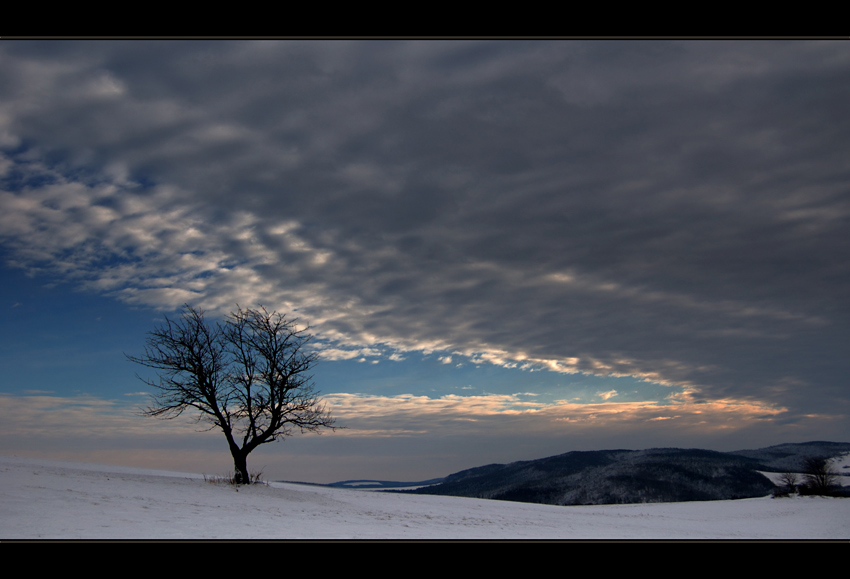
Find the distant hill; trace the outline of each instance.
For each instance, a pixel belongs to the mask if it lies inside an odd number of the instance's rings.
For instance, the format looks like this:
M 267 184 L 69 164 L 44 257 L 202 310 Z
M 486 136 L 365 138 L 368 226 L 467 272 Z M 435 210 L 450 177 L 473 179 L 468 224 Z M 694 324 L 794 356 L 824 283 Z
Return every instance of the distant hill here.
M 442 478 L 437 478 L 425 481 L 413 482 L 384 481 L 369 479 L 349 480 L 332 483 L 323 486 L 339 488 L 372 489 L 406 488 L 411 487 L 417 487 L 436 484 L 446 479 Z
M 777 472 L 798 469 L 804 456 L 836 456 L 850 451 L 850 443 L 811 442 L 799 444 L 786 444 L 763 449 L 738 451 L 729 453 L 698 449 L 667 448 L 643 450 L 576 451 L 536 460 L 487 465 L 462 471 L 448 476 L 439 484 L 402 492 L 470 497 L 561 505 L 579 505 L 672 502 L 735 499 L 765 496 L 774 489 L 774 484 L 758 471 Z
M 820 456 L 825 457 L 833 457 L 850 452 L 850 443 L 819 441 L 802 443 L 777 445 L 761 449 L 736 451 L 729 453 L 758 460 L 765 468 L 760 469 L 769 472 L 779 472 L 798 471 L 802 464 L 804 458 Z

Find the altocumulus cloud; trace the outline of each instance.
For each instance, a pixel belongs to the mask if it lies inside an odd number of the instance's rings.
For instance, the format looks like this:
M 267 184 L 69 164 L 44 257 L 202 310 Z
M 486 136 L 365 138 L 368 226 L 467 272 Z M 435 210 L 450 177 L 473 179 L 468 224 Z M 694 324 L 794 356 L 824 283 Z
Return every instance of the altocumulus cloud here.
M 559 427 L 558 422 L 582 424 L 590 428 L 620 427 L 626 429 L 647 421 L 675 419 L 692 427 L 738 428 L 748 421 L 771 418 L 787 409 L 729 400 L 719 400 L 708 404 L 695 402 L 687 393 L 674 405 L 650 402 L 602 403 L 595 404 L 577 403 L 562 400 L 546 403 L 525 399 L 519 395 L 495 395 L 468 396 L 446 395 L 436 398 L 424 396 L 402 395 L 389 397 L 348 394 L 332 394 L 325 397 L 336 413 L 345 418 L 353 427 L 342 435 L 361 436 L 365 434 L 356 426 L 361 423 L 381 426 L 379 430 L 370 430 L 369 434 L 381 432 L 388 436 L 424 432 L 455 434 L 469 429 L 466 423 L 499 424 L 500 431 L 505 429 L 504 420 L 514 423 L 525 422 L 524 430 L 549 430 L 553 435 Z
M 727 413 L 764 416 L 845 415 L 850 271 L 848 170 L 850 78 L 850 47 L 834 42 L 245 42 L 8 42 L 0 46 L 6 81 L 0 85 L 0 228 L 9 263 L 35 274 L 55 275 L 123 302 L 170 310 L 188 301 L 217 314 L 249 302 L 296 313 L 310 322 L 330 359 L 403 358 L 413 352 L 441 352 L 443 360 L 568 373 L 632 376 L 685 389 L 676 412 L 662 415 L 654 404 L 629 405 L 608 392 L 604 404 L 539 406 L 513 399 L 510 411 L 547 413 L 569 422 L 614 415 L 630 420 L 690 420 Z M 438 405 L 462 412 L 451 398 L 428 402 L 388 398 L 370 408 Z M 509 404 L 471 398 L 462 404 Z

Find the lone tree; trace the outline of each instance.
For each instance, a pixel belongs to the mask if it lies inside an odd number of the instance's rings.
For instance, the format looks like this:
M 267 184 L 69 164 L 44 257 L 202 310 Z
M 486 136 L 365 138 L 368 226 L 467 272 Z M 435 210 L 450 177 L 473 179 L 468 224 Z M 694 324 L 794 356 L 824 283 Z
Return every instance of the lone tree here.
M 234 460 L 235 482 L 245 484 L 251 481 L 247 468 L 247 455 L 260 445 L 291 435 L 294 429 L 319 432 L 323 428 L 335 429 L 335 421 L 320 400 L 312 384 L 311 368 L 317 360 L 316 354 L 304 351 L 311 337 L 305 329 L 298 330 L 295 322 L 276 312 L 269 313 L 265 308 L 243 310 L 239 308 L 221 323 L 207 324 L 202 310 L 185 305 L 179 320 L 168 319 L 148 334 L 144 353 L 141 357 L 126 356 L 131 361 L 157 370 L 158 380 L 141 379 L 156 390 L 151 405 L 143 411 L 144 415 L 167 419 L 175 418 L 187 410 L 198 410 L 198 421 L 209 423 L 223 432 Z

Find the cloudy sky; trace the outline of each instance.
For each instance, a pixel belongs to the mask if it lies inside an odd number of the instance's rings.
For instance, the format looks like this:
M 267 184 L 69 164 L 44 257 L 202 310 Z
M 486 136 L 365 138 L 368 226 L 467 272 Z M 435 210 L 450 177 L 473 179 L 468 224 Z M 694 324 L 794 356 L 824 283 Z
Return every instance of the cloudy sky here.
M 850 44 L 833 41 L 5 41 L 0 44 L 0 357 L 0 442 L 3 452 L 219 473 L 233 467 L 223 437 L 185 421 L 164 422 L 134 415 L 149 392 L 123 354 L 140 355 L 147 332 L 186 302 L 204 309 L 211 320 L 241 306 L 264 305 L 310 323 L 322 358 L 314 380 L 345 431 L 295 437 L 259 449 L 248 460 L 271 477 L 324 482 L 365 477 L 416 480 L 492 462 L 529 459 L 575 450 L 669 446 L 730 450 L 809 440 L 850 440 L 850 234 Z

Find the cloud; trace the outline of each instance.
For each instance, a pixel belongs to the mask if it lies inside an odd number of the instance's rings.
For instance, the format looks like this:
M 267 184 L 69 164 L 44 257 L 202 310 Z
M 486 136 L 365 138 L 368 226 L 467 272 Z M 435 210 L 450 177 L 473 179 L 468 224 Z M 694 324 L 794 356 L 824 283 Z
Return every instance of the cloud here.
M 188 300 L 212 312 L 227 312 L 238 302 L 294 311 L 313 326 L 331 359 L 401 356 L 416 351 L 529 370 L 636 377 L 689 388 L 707 400 L 754 399 L 818 411 L 848 407 L 842 381 L 848 370 L 841 344 L 847 344 L 848 263 L 846 168 L 850 127 L 846 110 L 850 50 L 836 42 L 428 42 L 250 42 L 114 42 L 6 43 L 0 49 L 9 81 L 0 88 L 0 227 L 9 262 L 32 273 L 57 276 L 129 304 L 174 309 Z
M 563 400 L 540 402 L 523 393 L 511 395 L 445 396 L 433 397 L 411 395 L 386 396 L 339 393 L 322 397 L 344 429 L 322 436 L 297 436 L 283 444 L 265 445 L 250 456 L 251 464 L 262 466 L 270 476 L 292 480 L 340 480 L 353 477 L 380 477 L 391 472 L 402 480 L 418 480 L 495 461 L 519 460 L 577 450 L 605 448 L 643 448 L 664 445 L 674 438 L 677 446 L 737 450 L 747 445 L 765 446 L 779 439 L 799 440 L 840 431 L 845 418 L 837 414 L 800 415 L 774 404 L 732 399 L 702 401 L 690 393 L 665 401 L 578 403 Z M 175 420 L 157 420 L 137 415 L 135 406 L 92 396 L 4 395 L 0 395 L 0 440 L 5 453 L 92 462 L 141 465 L 187 472 L 219 472 L 232 466 L 220 431 L 206 431 L 189 413 Z M 326 464 L 321 475 L 316 474 L 316 461 Z
M 788 409 L 769 404 L 740 400 L 696 401 L 689 395 L 678 401 L 580 404 L 568 401 L 541 402 L 529 398 L 527 393 L 504 395 L 493 394 L 464 396 L 450 395 L 431 397 L 408 394 L 388 396 L 336 393 L 323 396 L 323 400 L 341 425 L 347 427 L 338 434 L 345 437 L 428 436 L 446 437 L 474 432 L 479 436 L 501 437 L 519 427 L 530 436 L 544 432 L 563 433 L 563 428 L 594 429 L 615 428 L 620 431 L 638 430 L 645 423 L 662 420 L 676 422 L 674 429 L 710 432 L 716 430 L 743 430 L 758 422 L 773 423 L 787 413 Z M 3 438 L 21 440 L 62 437 L 87 441 L 129 439 L 171 439 L 174 446 L 180 446 L 182 438 L 194 439 L 206 428 L 189 413 L 178 419 L 157 421 L 139 415 L 137 407 L 93 396 L 65 396 L 34 394 L 24 396 L 0 395 L 0 413 Z
M 609 402 L 585 404 L 566 401 L 542 402 L 528 399 L 523 395 L 490 395 L 470 396 L 446 395 L 438 397 L 408 395 L 386 396 L 351 394 L 331 394 L 323 397 L 340 422 L 349 428 L 341 434 L 348 437 L 379 436 L 447 436 L 476 433 L 480 436 L 501 437 L 512 431 L 538 436 L 543 433 L 558 436 L 585 431 L 602 431 L 610 429 L 620 432 L 640 432 L 653 422 L 667 422 L 668 436 L 678 432 L 692 436 L 700 433 L 709 436 L 719 433 L 741 432 L 757 426 L 775 425 L 789 410 L 767 403 L 728 399 L 706 402 L 695 399 L 690 393 L 678 400 L 631 402 Z
M 34 393 L 26 396 L 0 394 L 0 416 L 2 423 L 1 435 L 7 440 L 14 440 L 18 443 L 50 438 L 97 440 L 124 439 L 151 435 L 150 422 L 137 414 L 136 408 L 110 400 L 88 395 L 74 396 L 45 395 Z M 164 422 L 157 434 L 176 437 L 189 436 L 198 431 L 198 423 L 190 418 Z M 5 448 L 13 448 L 16 443 L 6 443 Z

